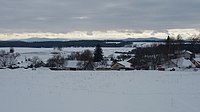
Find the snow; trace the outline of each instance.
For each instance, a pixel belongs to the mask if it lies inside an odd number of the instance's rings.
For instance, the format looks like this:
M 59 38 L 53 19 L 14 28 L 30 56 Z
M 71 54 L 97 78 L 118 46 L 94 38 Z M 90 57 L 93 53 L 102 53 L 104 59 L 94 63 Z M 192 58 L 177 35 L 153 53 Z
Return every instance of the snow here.
M 0 112 L 199 112 L 200 108 L 200 71 L 195 72 L 193 71 L 172 71 L 174 72 L 167 71 L 163 72 L 159 71 L 51 71 L 46 68 L 41 68 L 34 71 L 30 69 L 20 69 L 12 70 L 6 69 L 0 70 Z
M 54 48 L 24 48 L 16 47 L 18 48 L 14 48 L 15 52 L 17 52 L 21 54 L 21 56 L 16 60 L 20 61 L 24 61 L 26 57 L 28 60 L 28 58 L 32 58 L 33 56 L 37 56 L 45 62 L 47 61 L 47 59 L 51 58 L 53 54 L 50 53 L 55 51 L 52 49 Z M 121 55 L 115 53 L 116 51 L 121 52 L 127 52 L 132 50 L 134 48 L 120 47 L 115 48 L 111 47 L 110 48 L 108 47 L 102 47 L 104 56 L 106 56 L 106 57 L 112 54 L 116 57 L 116 56 Z M 93 51 L 94 51 L 95 48 L 93 47 L 66 47 L 68 48 L 63 48 L 62 51 L 63 55 L 67 56 L 68 55 L 72 53 L 70 52 L 79 52 L 83 51 L 87 49 Z M 0 48 L 0 50 L 4 50 L 9 51 L 9 48 Z
M 0 69 L 0 112 L 135 112 L 199 112 L 200 108 L 200 69 L 190 69 L 184 70 L 177 68 L 174 72 L 166 71 L 163 72 L 159 71 L 95 71 L 52 71 L 47 68 L 38 68 L 37 70 L 25 69 L 20 68 L 15 70 L 5 69 Z M 31 58 L 36 55 L 44 61 L 45 61 L 52 56 L 53 48 L 14 48 L 15 52 L 19 52 L 21 55 L 18 59 L 20 62 L 25 60 L 25 58 Z M 104 56 L 108 56 L 112 54 L 116 56 L 115 51 L 124 52 L 132 50 L 132 48 L 127 48 L 123 47 L 121 48 L 103 48 Z M 64 48 L 62 53 L 66 56 L 72 52 L 82 51 L 87 49 L 94 50 L 92 47 L 88 48 Z M 187 67 L 192 64 L 190 61 L 183 58 L 177 61 L 180 67 Z M 75 67 L 77 61 L 68 61 L 68 67 Z M 130 66 L 129 62 L 123 61 L 122 65 Z M 23 63 L 19 64 L 22 66 L 28 66 L 29 63 Z M 200 55 L 197 55 L 195 59 L 200 60 Z M 9 51 L 9 48 L 0 48 L 5 50 Z
M 122 61 L 119 62 L 117 62 L 125 66 L 126 67 L 131 67 L 131 63 L 127 62 L 127 60 Z
M 193 54 L 193 53 L 189 51 L 185 51 L 189 54 Z

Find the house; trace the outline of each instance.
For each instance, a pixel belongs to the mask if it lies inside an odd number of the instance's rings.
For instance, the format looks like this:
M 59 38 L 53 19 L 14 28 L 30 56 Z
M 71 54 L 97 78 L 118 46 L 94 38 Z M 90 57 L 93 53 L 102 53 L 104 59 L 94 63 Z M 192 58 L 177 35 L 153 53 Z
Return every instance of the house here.
M 111 69 L 114 70 L 119 70 L 123 69 L 127 70 L 131 70 L 131 63 L 130 63 L 126 61 L 118 61 L 120 62 L 115 62 L 111 65 Z
M 124 65 L 120 63 L 117 62 L 115 63 L 112 65 L 111 64 L 111 69 L 114 70 L 119 70 L 125 68 L 125 65 Z
M 81 70 L 82 68 L 81 64 L 83 63 L 81 61 L 73 60 L 68 60 L 70 61 L 66 61 L 64 64 L 64 68 L 67 70 L 75 70 L 73 71 L 77 70 Z
M 132 63 L 130 64 L 134 63 L 135 59 L 135 57 L 132 57 L 128 59 L 127 62 Z
M 94 65 L 96 70 L 110 70 L 110 67 L 112 63 L 112 61 L 106 61 L 105 63 L 101 62 L 94 62 Z
M 191 59 L 195 57 L 195 56 L 192 52 L 185 50 L 187 51 L 183 51 L 182 56 L 186 59 Z

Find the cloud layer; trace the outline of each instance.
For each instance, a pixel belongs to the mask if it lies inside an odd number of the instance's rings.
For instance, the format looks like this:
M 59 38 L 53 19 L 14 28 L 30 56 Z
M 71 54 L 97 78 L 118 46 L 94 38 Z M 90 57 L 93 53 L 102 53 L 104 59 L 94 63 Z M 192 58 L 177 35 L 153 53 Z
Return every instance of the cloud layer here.
M 0 0 L 0 32 L 4 33 L 7 32 L 53 32 L 57 33 L 59 32 L 84 31 L 91 31 L 96 30 L 100 31 L 113 30 L 127 29 L 144 30 L 163 30 L 177 28 L 198 28 L 200 24 L 200 6 L 200 0 L 135 0 Z

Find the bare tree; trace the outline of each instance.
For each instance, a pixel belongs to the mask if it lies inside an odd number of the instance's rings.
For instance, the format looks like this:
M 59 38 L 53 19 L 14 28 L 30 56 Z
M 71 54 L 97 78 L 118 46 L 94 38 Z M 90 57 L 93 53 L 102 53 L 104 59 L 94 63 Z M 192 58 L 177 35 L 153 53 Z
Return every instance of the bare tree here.
M 76 60 L 87 61 L 91 61 L 93 58 L 93 53 L 89 50 L 85 50 L 82 52 L 72 52 L 70 55 L 69 54 L 67 59 L 70 60 Z
M 69 54 L 67 58 L 69 60 L 80 60 L 81 54 L 80 52 L 71 52 L 70 56 Z
M 1 50 L 0 53 L 0 63 L 2 67 L 6 66 L 7 58 L 6 59 L 7 55 L 7 54 L 5 50 Z
M 18 53 L 14 53 L 6 52 L 5 50 L 1 50 L 0 53 L 0 63 L 2 67 L 10 66 L 13 65 L 17 64 L 17 57 L 21 55 Z
M 19 53 L 9 53 L 8 58 L 7 62 L 8 60 L 8 66 L 14 65 L 17 64 L 17 57 L 21 56 L 20 55 Z
M 64 64 L 66 60 L 65 61 L 64 57 L 59 54 L 60 55 L 55 55 L 51 58 L 47 60 L 47 66 L 50 67 L 59 67 L 57 68 L 63 67 Z
M 89 50 L 84 50 L 82 54 L 81 52 L 81 60 L 84 61 L 92 61 L 93 57 L 93 55 L 91 51 Z
M 177 57 L 176 62 L 177 67 L 179 62 L 180 62 L 181 52 L 181 47 L 183 43 L 183 37 L 179 34 L 178 36 L 177 34 L 176 41 L 176 47 L 177 45 L 176 52 L 176 59 Z

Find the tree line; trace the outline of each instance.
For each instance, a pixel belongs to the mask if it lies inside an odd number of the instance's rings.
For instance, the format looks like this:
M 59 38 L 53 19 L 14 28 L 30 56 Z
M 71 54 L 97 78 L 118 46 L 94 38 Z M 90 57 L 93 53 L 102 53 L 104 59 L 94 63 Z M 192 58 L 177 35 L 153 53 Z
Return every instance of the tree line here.
M 133 62 L 132 63 L 132 67 L 139 68 L 146 68 L 150 65 L 152 65 L 155 70 L 156 68 L 156 66 L 160 64 L 162 64 L 168 62 L 172 59 L 176 59 L 180 57 L 183 50 L 187 50 L 190 51 L 195 54 L 200 53 L 200 36 L 196 36 L 190 39 L 190 41 L 185 42 L 181 36 L 182 35 L 179 35 L 175 38 L 168 36 L 164 43 L 158 45 L 154 44 L 148 47 L 141 47 L 134 49 L 130 52 L 128 53 L 135 54 L 135 58 Z
M 27 63 L 30 63 L 30 65 L 28 65 L 28 68 L 36 68 L 44 66 L 45 67 L 50 67 L 63 68 L 64 64 L 67 64 L 67 61 L 72 60 L 80 61 L 79 66 L 80 66 L 83 64 L 90 62 L 90 63 L 101 62 L 104 60 L 103 51 L 100 45 L 98 44 L 97 44 L 94 50 L 95 51 L 85 50 L 81 52 L 73 52 L 69 55 L 66 56 L 62 55 L 62 52 L 52 52 L 53 54 L 53 56 L 46 61 L 48 62 L 44 63 L 38 56 L 34 56 L 31 58 L 25 58 L 25 60 L 23 60 Z M 9 51 L 1 50 L 0 51 L 0 68 L 6 68 L 4 67 L 11 68 L 12 68 L 18 64 L 22 63 L 24 62 L 18 62 L 17 59 L 20 55 L 19 53 L 15 53 L 14 50 L 15 49 L 11 47 Z M 62 48 L 56 48 L 61 51 L 62 51 Z
M 0 47 L 28 47 L 39 48 L 43 47 L 45 48 L 62 47 L 94 47 L 98 44 L 102 46 L 100 47 L 122 47 L 128 44 L 129 44 L 133 43 L 131 41 L 115 40 L 79 40 L 75 41 L 52 41 L 36 42 L 31 42 L 15 41 L 0 41 Z M 114 43 L 117 42 L 119 43 Z

